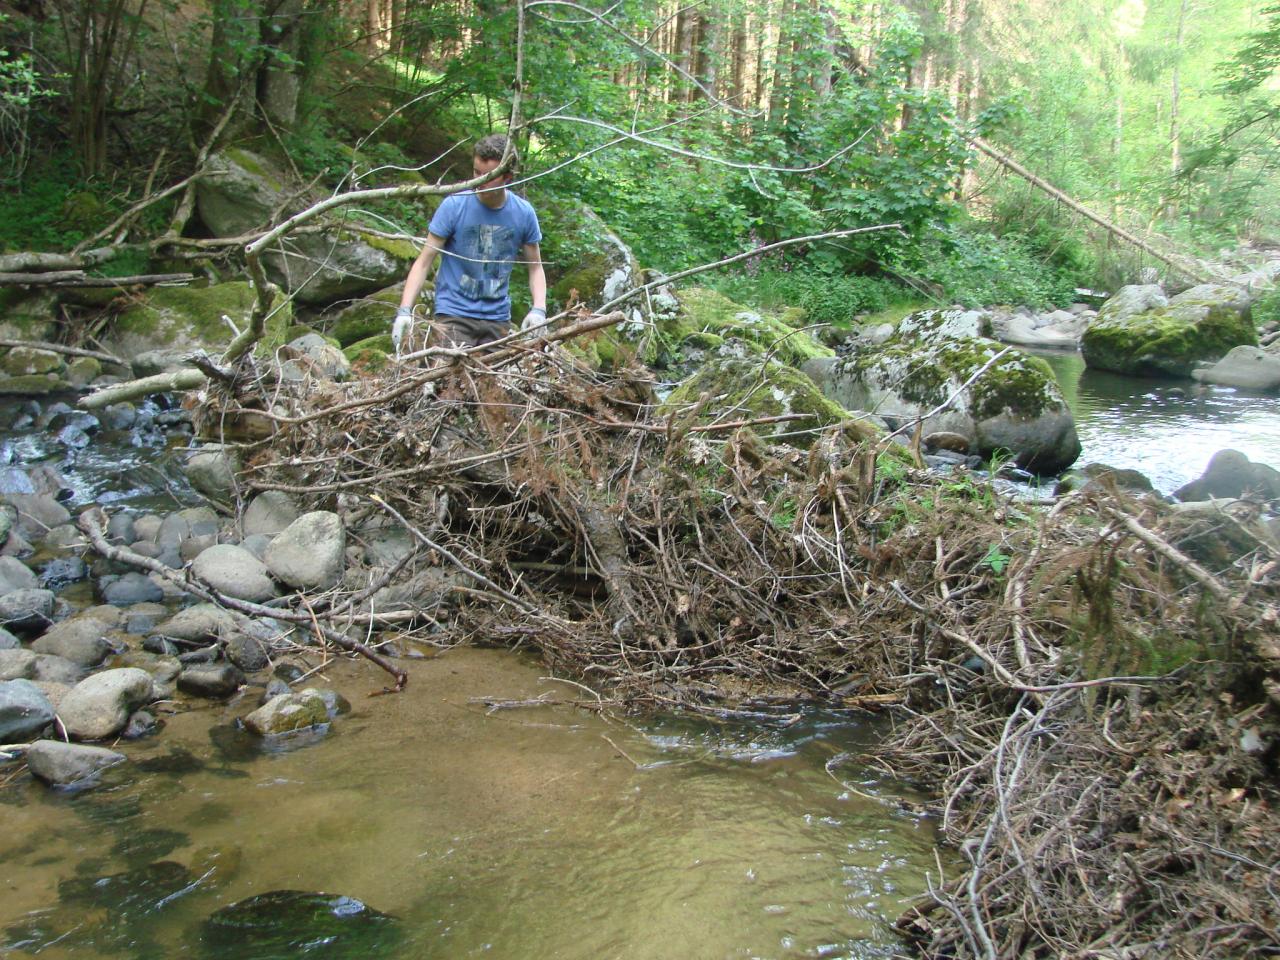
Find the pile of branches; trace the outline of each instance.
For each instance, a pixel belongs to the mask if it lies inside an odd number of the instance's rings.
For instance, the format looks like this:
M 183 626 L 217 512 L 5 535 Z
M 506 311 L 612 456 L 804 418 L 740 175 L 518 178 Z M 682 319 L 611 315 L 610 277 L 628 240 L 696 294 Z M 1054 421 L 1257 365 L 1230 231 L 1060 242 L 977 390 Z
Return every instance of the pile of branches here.
M 1249 520 L 1221 512 L 1188 521 L 1153 500 L 1133 501 L 1105 488 L 1040 505 L 1004 498 L 983 478 L 930 475 L 903 449 L 850 424 L 822 427 L 800 419 L 757 419 L 711 395 L 684 409 L 659 405 L 646 370 L 594 371 L 560 345 L 514 343 L 484 353 L 436 351 L 377 376 L 319 390 L 270 383 L 245 375 L 207 387 L 199 411 L 208 431 L 252 419 L 267 436 L 243 447 L 242 493 L 285 490 L 311 508 L 341 510 L 352 533 L 396 527 L 416 545 L 392 567 L 352 571 L 333 596 L 304 598 L 308 616 L 377 644 L 482 642 L 537 649 L 553 669 L 595 691 L 582 705 L 749 713 L 763 703 L 815 698 L 854 710 L 891 710 L 894 731 L 872 759 L 893 775 L 934 789 L 944 832 L 960 851 L 958 872 L 901 921 L 902 932 L 930 957 L 1239 957 L 1280 951 L 1276 771 L 1280 740 L 1280 649 L 1276 641 L 1277 553 Z

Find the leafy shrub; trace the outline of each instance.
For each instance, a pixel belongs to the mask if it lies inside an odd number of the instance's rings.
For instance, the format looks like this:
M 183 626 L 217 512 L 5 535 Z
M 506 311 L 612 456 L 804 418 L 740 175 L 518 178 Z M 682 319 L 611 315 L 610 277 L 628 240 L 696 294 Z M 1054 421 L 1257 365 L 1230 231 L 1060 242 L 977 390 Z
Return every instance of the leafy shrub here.
M 947 301 L 971 307 L 987 306 L 995 304 L 1017 304 L 1040 308 L 1070 304 L 1077 279 L 1063 270 L 1045 262 L 1033 254 L 1024 240 L 1013 236 L 997 237 L 989 233 L 962 230 L 940 236 L 921 245 L 912 258 L 917 262 L 902 269 L 940 286 Z
M 791 269 L 783 269 L 784 264 L 723 277 L 712 282 L 713 286 L 732 300 L 755 307 L 775 311 L 787 307 L 798 307 L 804 310 L 806 324 L 825 324 L 847 329 L 857 314 L 876 312 L 908 297 L 910 292 L 892 280 L 867 276 L 833 276 L 813 270 L 802 263 Z

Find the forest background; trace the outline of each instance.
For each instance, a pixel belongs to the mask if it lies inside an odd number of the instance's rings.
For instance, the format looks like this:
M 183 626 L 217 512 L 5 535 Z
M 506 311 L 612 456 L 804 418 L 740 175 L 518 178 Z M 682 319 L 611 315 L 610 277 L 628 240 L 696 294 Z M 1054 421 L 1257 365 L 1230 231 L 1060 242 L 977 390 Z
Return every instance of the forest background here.
M 840 321 L 908 302 L 1066 304 L 1079 286 L 1110 289 L 1158 263 L 972 149 L 981 136 L 1096 212 L 1166 250 L 1206 255 L 1221 247 L 1280 240 L 1280 197 L 1274 160 L 1280 145 L 1280 4 L 1259 0 L 882 0 L 711 0 L 686 4 L 631 0 L 593 6 L 568 0 L 528 0 L 520 143 L 534 203 L 573 199 L 593 207 L 647 266 L 670 272 L 789 237 L 892 222 L 902 229 L 817 243 L 753 258 L 714 281 L 744 303 L 803 306 L 813 322 Z M 210 142 L 250 142 L 290 163 L 301 178 L 329 192 L 402 182 L 419 166 L 429 179 L 466 178 L 470 139 L 506 125 L 516 72 L 517 8 L 494 0 L 25 0 L 0 6 L 0 251 L 67 249 L 94 236 L 142 198 L 156 199 L 115 238 L 132 239 L 173 228 L 181 193 L 163 190 L 190 175 Z M 401 200 L 361 208 L 359 215 L 382 228 L 423 235 L 430 206 Z M 102 265 L 108 274 L 126 275 L 143 267 L 135 253 Z M 553 238 L 555 257 L 572 260 L 575 237 Z

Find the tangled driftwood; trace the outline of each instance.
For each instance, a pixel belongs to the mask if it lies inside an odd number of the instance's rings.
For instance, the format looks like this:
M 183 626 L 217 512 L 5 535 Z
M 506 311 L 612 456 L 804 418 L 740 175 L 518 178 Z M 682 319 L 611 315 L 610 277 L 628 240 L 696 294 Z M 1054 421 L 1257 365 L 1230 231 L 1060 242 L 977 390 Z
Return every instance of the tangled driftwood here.
M 925 955 L 937 957 L 1239 957 L 1276 951 L 1278 826 L 1275 812 L 1280 656 L 1276 641 L 1276 549 L 1254 526 L 1224 513 L 1188 522 L 1154 502 L 1130 502 L 1108 491 L 1066 497 L 1048 510 L 1004 498 L 985 479 L 931 476 L 858 424 L 763 423 L 709 395 L 687 409 L 662 409 L 645 370 L 599 373 L 558 344 L 509 342 L 487 353 L 436 351 L 378 376 L 326 387 L 272 382 L 243 358 L 231 377 L 209 380 L 196 411 L 205 433 L 231 441 L 230 428 L 251 423 L 260 439 L 242 444 L 242 495 L 281 489 L 313 508 L 339 509 L 356 539 L 389 528 L 408 532 L 413 546 L 390 566 L 359 568 L 326 596 L 297 597 L 297 620 L 380 648 L 383 644 L 485 642 L 537 649 L 554 669 L 601 692 L 583 705 L 752 712 L 763 702 L 816 697 L 848 709 L 894 710 L 894 731 L 870 762 L 936 790 L 942 824 L 965 864 L 900 924 Z M 617 318 L 585 319 L 554 338 L 591 335 Z M 789 443 L 766 439 L 783 428 Z

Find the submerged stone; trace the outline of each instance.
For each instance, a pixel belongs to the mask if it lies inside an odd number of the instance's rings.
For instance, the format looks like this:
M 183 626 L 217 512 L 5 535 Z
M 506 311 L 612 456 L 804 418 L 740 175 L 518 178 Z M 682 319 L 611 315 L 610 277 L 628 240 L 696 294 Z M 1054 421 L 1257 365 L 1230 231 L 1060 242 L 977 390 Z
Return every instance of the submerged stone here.
M 209 954 L 219 957 L 253 957 L 257 960 L 291 960 L 301 954 L 314 952 L 328 958 L 366 958 L 380 955 L 402 935 L 396 918 L 380 912 L 351 897 L 298 891 L 280 890 L 254 896 L 216 911 L 203 925 L 201 939 Z

